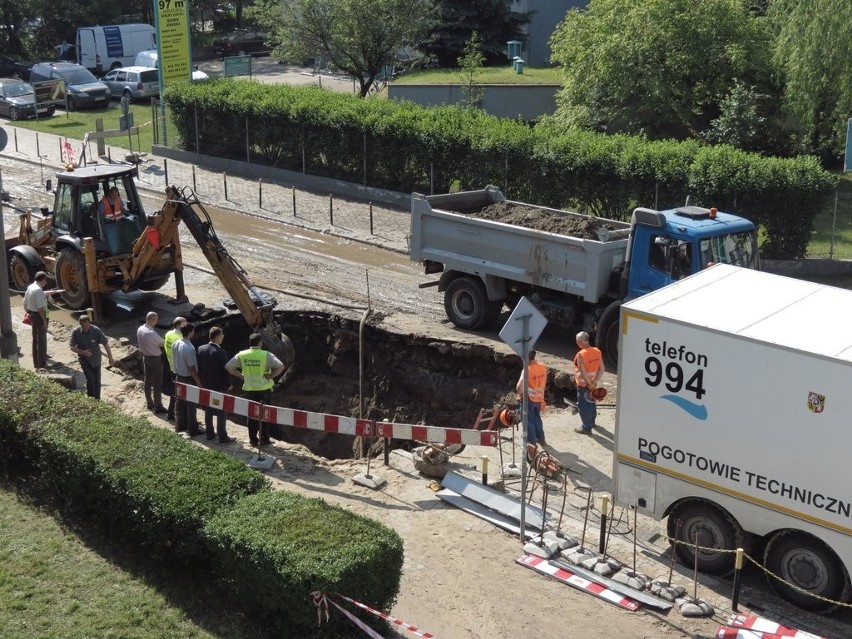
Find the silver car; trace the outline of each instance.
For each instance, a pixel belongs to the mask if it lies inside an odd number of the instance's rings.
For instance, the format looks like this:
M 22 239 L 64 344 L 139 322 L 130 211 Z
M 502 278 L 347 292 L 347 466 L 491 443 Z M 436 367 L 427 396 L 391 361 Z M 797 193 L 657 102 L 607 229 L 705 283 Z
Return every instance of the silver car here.
M 151 67 L 132 66 L 114 69 L 102 77 L 101 81 L 110 88 L 112 96 L 116 98 L 127 97 L 132 100 L 159 96 L 159 84 L 158 69 Z

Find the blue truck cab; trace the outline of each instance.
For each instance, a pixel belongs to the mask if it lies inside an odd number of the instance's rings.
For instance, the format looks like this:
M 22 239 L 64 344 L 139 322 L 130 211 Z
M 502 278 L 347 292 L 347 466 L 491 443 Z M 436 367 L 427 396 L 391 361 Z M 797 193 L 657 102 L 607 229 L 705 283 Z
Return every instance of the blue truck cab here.
M 735 215 L 697 206 L 685 206 L 679 208 L 660 211 L 642 208 L 635 209 L 632 218 L 631 231 L 622 272 L 618 299 L 604 310 L 598 323 L 597 340 L 604 352 L 613 355 L 617 352 L 620 303 L 642 296 L 715 264 L 722 263 L 757 270 L 759 262 L 755 224 L 746 219 Z M 609 358 L 610 368 L 617 363 Z

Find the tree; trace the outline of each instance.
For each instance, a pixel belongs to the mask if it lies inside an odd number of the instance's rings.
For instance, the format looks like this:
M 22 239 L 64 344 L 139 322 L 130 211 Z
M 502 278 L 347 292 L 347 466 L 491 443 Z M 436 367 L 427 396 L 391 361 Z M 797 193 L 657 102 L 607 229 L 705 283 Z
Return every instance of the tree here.
M 801 150 L 815 152 L 826 158 L 835 157 L 843 153 L 847 120 L 852 114 L 852 4 L 847 0 L 774 0 L 770 3 L 768 16 L 777 33 L 774 46 L 774 58 L 785 85 L 784 104 L 787 112 L 799 122 Z
M 359 83 L 361 96 L 366 96 L 376 78 L 386 65 L 393 62 L 397 51 L 402 47 L 415 45 L 430 27 L 433 13 L 432 0 L 256 0 L 251 10 L 258 23 L 269 32 L 272 42 L 278 43 L 273 53 L 285 60 L 297 62 L 323 55 L 337 68 L 354 77 Z
M 464 53 L 465 46 L 473 32 L 478 32 L 486 65 L 508 64 L 505 51 L 507 42 L 511 40 L 527 41 L 524 27 L 530 20 L 530 14 L 511 10 L 518 0 L 434 0 L 440 17 L 426 40 L 420 46 L 421 50 L 433 59 L 438 67 L 452 67 Z
M 457 59 L 458 66 L 461 70 L 462 90 L 465 96 L 464 102 L 466 106 L 473 107 L 478 107 L 481 103 L 483 95 L 483 91 L 482 87 L 476 87 L 475 80 L 476 76 L 480 73 L 485 59 L 481 46 L 477 32 L 474 31 L 465 46 L 464 54 Z
M 699 137 L 721 113 L 721 104 L 737 81 L 765 93 L 778 93 L 768 82 L 770 66 L 768 33 L 761 19 L 749 14 L 741 0 L 656 0 L 591 0 L 586 9 L 572 9 L 551 38 L 552 60 L 563 67 L 565 82 L 559 95 L 556 119 L 566 124 L 611 132 L 643 133 L 653 138 L 672 137 Z

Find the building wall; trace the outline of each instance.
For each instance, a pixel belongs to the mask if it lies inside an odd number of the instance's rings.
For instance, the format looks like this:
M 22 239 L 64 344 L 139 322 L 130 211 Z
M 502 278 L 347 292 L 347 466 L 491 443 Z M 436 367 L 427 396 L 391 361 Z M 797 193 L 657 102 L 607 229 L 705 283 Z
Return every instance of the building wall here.
M 482 109 L 491 115 L 531 121 L 545 114 L 554 114 L 556 106 L 555 97 L 560 88 L 559 85 L 528 85 L 479 85 L 483 92 Z M 460 85 L 418 85 L 389 83 L 387 96 L 391 99 L 404 99 L 423 106 L 434 106 L 460 103 L 464 101 L 464 95 Z
M 523 55 L 527 65 L 539 67 L 549 65 L 551 52 L 549 45 L 549 41 L 558 24 L 563 21 L 568 11 L 574 7 L 583 7 L 587 6 L 587 0 L 517 0 L 514 9 L 520 12 L 534 12 L 531 21 L 527 26 L 528 40 Z

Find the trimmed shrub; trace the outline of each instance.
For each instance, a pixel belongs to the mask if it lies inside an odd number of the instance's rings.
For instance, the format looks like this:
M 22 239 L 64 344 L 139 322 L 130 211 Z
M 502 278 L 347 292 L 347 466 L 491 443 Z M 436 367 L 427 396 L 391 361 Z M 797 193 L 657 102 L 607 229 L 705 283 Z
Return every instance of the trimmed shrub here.
M 221 511 L 209 521 L 205 529 L 217 556 L 240 595 L 252 601 L 263 602 L 263 608 L 275 618 L 286 618 L 288 625 L 280 629 L 289 636 L 307 636 L 333 634 L 352 625 L 339 615 L 332 615 L 330 625 L 317 630 L 317 611 L 309 596 L 314 590 L 332 594 L 339 592 L 379 610 L 390 611 L 398 592 L 403 560 L 403 542 L 397 533 L 366 518 L 336 507 L 330 507 L 319 499 L 307 499 L 285 492 L 254 494 L 240 501 L 235 508 Z
M 245 609 L 264 614 L 288 636 L 327 636 L 339 629 L 334 623 L 318 631 L 310 593 L 314 590 L 343 593 L 385 611 L 389 610 L 398 594 L 403 556 L 401 538 L 384 525 L 317 500 L 285 492 L 272 493 L 264 476 L 228 455 L 197 446 L 141 419 L 129 418 L 110 405 L 67 390 L 8 361 L 0 359 L 0 461 L 7 473 L 23 474 L 42 485 L 77 516 L 99 522 L 118 538 L 130 539 L 148 555 L 166 557 L 207 574 L 227 573 L 239 590 Z
M 489 116 L 482 111 L 452 106 L 425 108 L 408 102 L 359 98 L 314 87 L 263 84 L 250 80 L 228 78 L 201 83 L 179 83 L 164 92 L 183 148 L 206 154 L 251 161 L 404 192 L 441 193 L 457 188 L 478 189 L 489 183 L 500 185 L 512 199 L 558 208 L 575 209 L 613 219 L 627 219 L 635 206 L 675 207 L 686 201 L 743 215 L 763 227 L 766 240 L 761 249 L 767 258 L 803 258 L 816 213 L 825 205 L 837 180 L 812 157 L 774 158 L 743 152 L 728 146 L 709 146 L 696 141 L 648 140 L 638 136 L 610 136 L 582 130 L 565 130 L 546 122 L 533 128 L 521 122 Z

